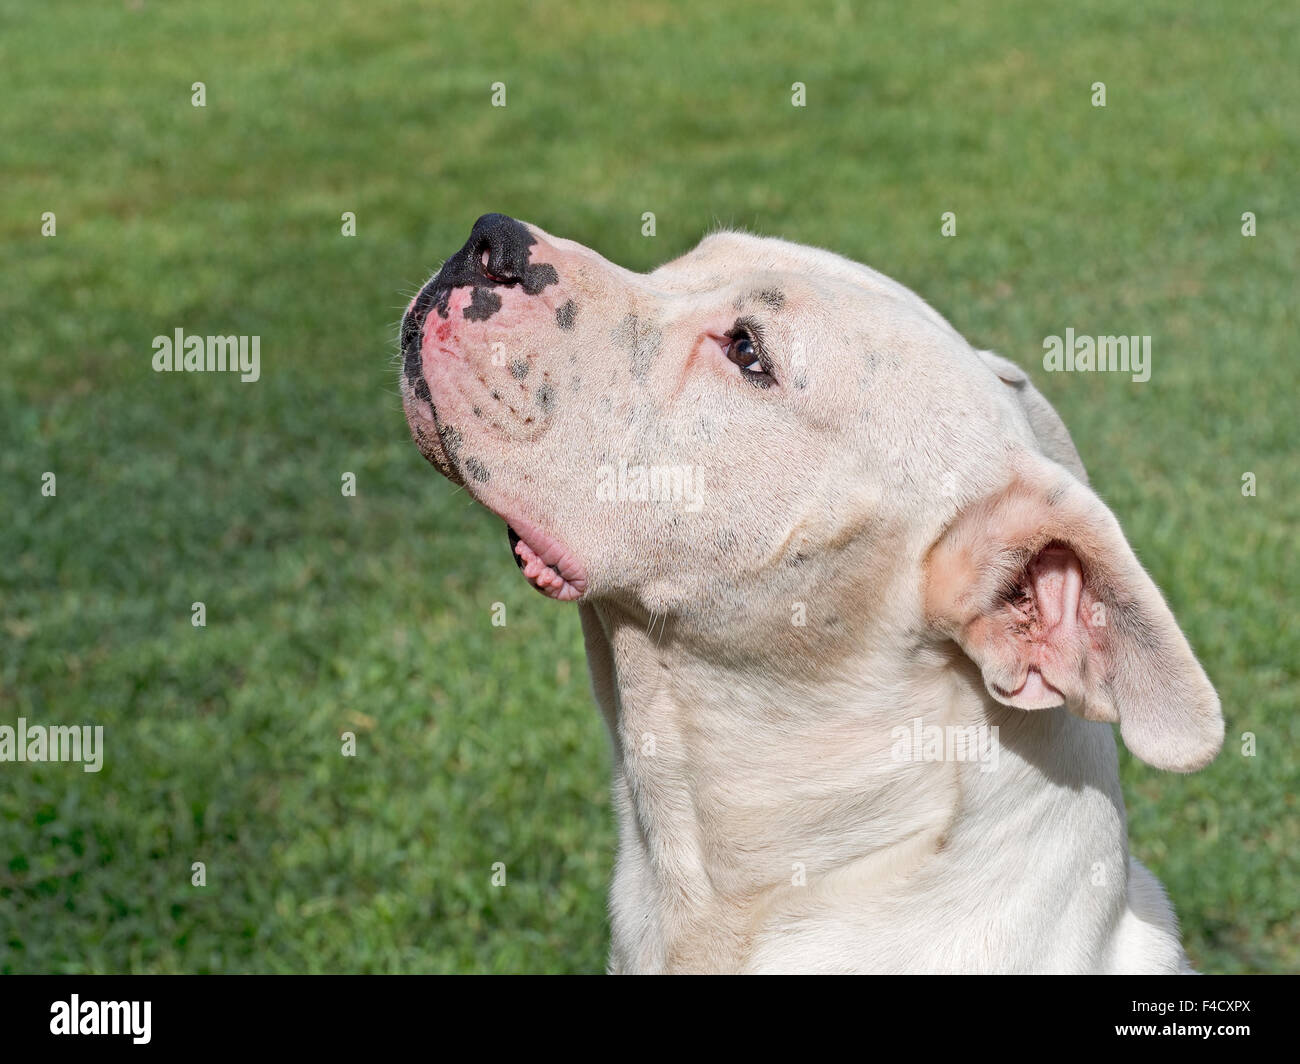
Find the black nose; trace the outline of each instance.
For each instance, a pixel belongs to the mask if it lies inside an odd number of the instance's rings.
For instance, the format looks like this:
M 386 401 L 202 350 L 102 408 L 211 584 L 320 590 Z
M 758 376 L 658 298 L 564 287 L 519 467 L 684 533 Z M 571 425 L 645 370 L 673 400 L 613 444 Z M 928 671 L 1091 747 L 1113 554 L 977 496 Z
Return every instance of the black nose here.
M 506 215 L 494 213 L 483 215 L 476 221 L 466 244 L 448 260 L 430 284 L 438 294 L 435 304 L 441 317 L 447 317 L 447 293 L 454 287 L 470 286 L 475 289 L 474 304 L 467 312 L 466 317 L 486 316 L 492 312 L 491 304 L 500 307 L 500 298 L 494 294 L 489 299 L 486 290 L 494 287 L 520 285 L 526 294 L 535 295 L 547 285 L 557 283 L 558 277 L 554 267 L 548 263 L 530 264 L 531 250 L 537 241 L 524 224 Z
M 470 303 L 462 313 L 467 321 L 485 321 L 502 307 L 501 297 L 494 289 L 503 286 L 519 285 L 527 296 L 537 295 L 546 286 L 559 283 L 555 267 L 548 263 L 530 263 L 530 249 L 538 242 L 524 224 L 506 215 L 492 213 L 481 216 L 474 224 L 468 241 L 422 289 L 402 319 L 401 338 L 406 373 L 417 393 L 428 395 L 420 371 L 420 347 L 423 327 L 429 312 L 434 311 L 443 319 L 448 318 L 450 294 L 454 288 L 467 287 L 473 289 Z
M 536 241 L 521 222 L 502 214 L 492 213 L 481 216 L 475 223 L 463 253 L 469 252 L 467 264 L 481 276 L 490 281 L 509 284 L 523 282 L 526 276 L 530 248 Z

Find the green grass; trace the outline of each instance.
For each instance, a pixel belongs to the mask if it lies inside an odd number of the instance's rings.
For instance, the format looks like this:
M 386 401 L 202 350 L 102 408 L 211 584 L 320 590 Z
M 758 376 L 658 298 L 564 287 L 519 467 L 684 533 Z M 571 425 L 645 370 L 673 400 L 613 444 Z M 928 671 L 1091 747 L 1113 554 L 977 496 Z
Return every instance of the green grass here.
M 643 270 L 685 250 L 719 222 L 826 246 L 870 263 L 923 293 L 970 338 L 1027 366 L 1070 425 L 1094 480 L 1168 598 L 1223 697 L 1229 740 L 1214 766 L 1186 779 L 1123 760 L 1133 847 L 1169 888 L 1195 964 L 1212 972 L 1300 969 L 1300 851 L 1295 532 L 1297 165 L 1300 12 L 1293 3 L 1203 2 L 931 5 L 637 3 L 617 17 L 604 5 L 539 2 L 455 4 L 66 3 L 0 5 L 0 321 L 0 722 L 103 723 L 109 750 L 98 776 L 69 765 L 0 764 L 0 971 L 597 971 L 605 964 L 604 893 L 614 854 L 606 740 L 588 694 L 576 612 L 541 598 L 517 576 L 501 527 L 428 468 L 409 441 L 396 392 L 395 325 L 407 298 L 485 210 L 505 211 Z M 1041 373 L 1042 338 L 1070 326 L 1082 333 L 1152 333 L 1153 380 Z M 151 337 L 174 330 L 262 336 L 262 381 L 151 372 Z M 507 82 L 508 107 L 489 107 L 490 83 Z M 339 756 L 342 731 L 358 734 L 358 757 Z M 1089 106 L 1092 82 L 1107 83 L 1108 107 Z M 340 236 L 340 213 L 356 211 L 357 237 Z M 958 213 L 958 236 L 938 235 L 945 210 Z M 791 82 L 807 84 L 807 108 L 790 106 Z M 1239 234 L 1244 210 L 1257 212 L 1258 236 Z M 57 213 L 57 237 L 39 235 L 43 211 Z M 340 495 L 342 472 L 358 475 L 357 498 Z M 207 628 L 189 625 L 193 601 L 206 603 Z M 193 861 L 206 862 L 207 887 L 189 885 Z M 192 82 L 206 82 L 207 107 L 190 106 Z M 57 497 L 41 497 L 42 472 L 57 473 Z M 657 237 L 639 235 L 645 210 L 657 213 Z M 1246 470 L 1258 475 L 1257 498 L 1239 493 Z M 508 626 L 491 626 L 492 603 L 506 603 Z M 1258 756 L 1241 756 L 1241 733 L 1257 736 Z

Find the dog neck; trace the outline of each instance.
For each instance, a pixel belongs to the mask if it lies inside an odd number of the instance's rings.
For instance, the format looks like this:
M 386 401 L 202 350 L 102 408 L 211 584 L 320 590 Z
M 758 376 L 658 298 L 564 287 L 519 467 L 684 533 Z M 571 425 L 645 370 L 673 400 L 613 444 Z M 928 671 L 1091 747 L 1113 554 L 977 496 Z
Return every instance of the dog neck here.
M 610 608 L 581 607 L 594 692 L 611 734 L 620 843 L 611 895 L 614 970 L 710 970 L 803 966 L 792 954 L 770 955 L 769 941 L 788 951 L 797 925 L 816 941 L 817 913 L 850 906 L 854 931 L 836 931 L 845 967 L 907 967 L 925 953 L 953 900 L 968 908 L 972 891 L 1006 892 L 1009 882 L 1024 883 L 1024 868 L 1001 867 L 986 854 L 1004 852 L 1060 876 L 1086 877 L 1090 864 L 1112 866 L 1110 910 L 1123 892 L 1127 855 L 1114 745 L 1109 728 L 1075 719 L 1063 709 L 1030 713 L 1003 708 L 986 694 L 975 670 L 952 644 L 890 649 L 838 664 L 813 682 L 778 670 L 729 670 L 685 652 L 670 639 L 660 644 L 633 618 Z M 1079 823 L 1087 830 L 1062 847 L 1059 824 Z M 926 883 L 935 912 L 926 931 Z M 775 924 L 785 930 L 771 941 L 764 929 Z M 1046 896 L 1040 904 L 1054 912 L 1060 901 Z M 976 923 L 968 931 L 975 943 L 984 935 Z

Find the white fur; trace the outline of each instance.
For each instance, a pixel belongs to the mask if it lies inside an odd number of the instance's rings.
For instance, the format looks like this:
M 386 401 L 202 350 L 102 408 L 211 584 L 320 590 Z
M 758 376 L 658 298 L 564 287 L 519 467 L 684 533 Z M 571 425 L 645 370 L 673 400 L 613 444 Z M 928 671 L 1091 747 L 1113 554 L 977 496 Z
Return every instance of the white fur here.
M 1053 517 L 1067 541 L 1081 512 L 1097 535 L 1078 534 L 1086 569 L 1119 574 L 1120 585 L 1095 590 L 1172 625 L 1154 586 L 1128 587 L 1146 579 L 1096 496 L 1061 420 L 1015 365 L 975 349 L 916 295 L 880 274 L 827 252 L 730 232 L 709 237 L 692 253 L 644 277 L 616 267 L 583 247 L 536 230 L 532 261 L 554 263 L 561 282 L 532 298 L 507 289 L 501 313 L 480 326 L 465 325 L 424 363 L 440 425 L 455 424 L 461 456 L 472 453 L 492 477 L 466 487 L 500 515 L 524 512 L 584 561 L 591 589 L 579 604 L 597 701 L 611 732 L 620 841 L 610 898 L 613 972 L 1178 972 L 1186 967 L 1175 917 L 1157 881 L 1129 855 L 1113 731 L 1083 704 L 1029 711 L 999 703 L 962 641 L 967 616 L 944 626 L 926 607 L 927 559 L 953 527 L 966 547 L 985 532 L 961 520 L 1031 467 L 1052 483 L 1069 480 L 1069 506 Z M 1162 764 L 1194 768 L 1217 747 L 1218 703 L 1178 632 L 1162 629 L 1155 665 L 1126 653 L 1088 665 L 1088 698 L 1107 697 L 1112 674 L 1143 696 L 1132 712 Z M 697 515 L 595 500 L 591 470 L 611 460 L 698 464 L 706 472 L 707 503 Z M 779 364 L 780 388 L 762 391 L 748 385 L 700 339 L 727 327 L 755 291 L 781 293 L 780 308 L 756 306 Z M 892 752 L 891 730 L 916 718 L 935 725 L 998 727 L 998 769 L 960 761 L 900 761 Z M 521 423 L 532 385 L 546 371 L 562 397 L 546 420 Z M 433 411 L 407 391 L 407 414 L 429 456 L 446 469 L 449 459 L 430 442 Z M 488 355 L 501 342 L 531 361 L 529 377 L 512 385 Z M 1200 698 L 1194 728 L 1161 702 L 1171 688 Z M 565 298 L 577 302 L 576 328 L 561 336 L 551 318 Z M 515 397 L 510 413 L 489 403 L 488 384 Z M 1053 507 L 1057 493 L 1044 488 L 1023 506 Z M 952 592 L 967 607 L 978 586 Z M 808 623 L 790 623 L 800 602 Z

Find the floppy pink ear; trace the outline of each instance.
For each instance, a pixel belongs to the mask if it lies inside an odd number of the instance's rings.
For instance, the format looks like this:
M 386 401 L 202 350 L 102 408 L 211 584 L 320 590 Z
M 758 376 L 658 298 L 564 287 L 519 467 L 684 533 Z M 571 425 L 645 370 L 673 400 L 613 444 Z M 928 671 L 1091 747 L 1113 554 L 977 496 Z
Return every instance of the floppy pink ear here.
M 1064 469 L 1038 456 L 1023 456 L 1014 479 L 1004 489 L 965 508 L 932 547 L 926 563 L 926 612 L 932 624 L 954 640 L 981 670 L 987 690 L 998 702 L 1029 711 L 1063 704 L 1085 719 L 1119 723 L 1124 742 L 1137 757 L 1159 768 L 1183 772 L 1198 770 L 1214 758 L 1222 743 L 1223 725 L 1218 698 L 1159 592 L 1134 555 L 1113 515 L 1097 496 Z

